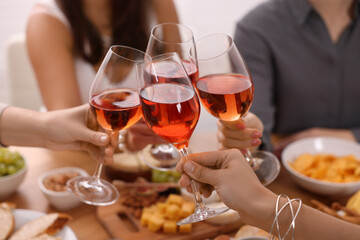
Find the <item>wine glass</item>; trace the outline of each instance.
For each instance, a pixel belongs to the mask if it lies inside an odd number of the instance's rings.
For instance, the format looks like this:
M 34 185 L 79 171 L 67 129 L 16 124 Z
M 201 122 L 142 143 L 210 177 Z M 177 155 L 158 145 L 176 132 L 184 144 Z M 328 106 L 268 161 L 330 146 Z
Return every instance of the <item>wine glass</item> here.
M 195 64 L 190 61 L 189 51 L 194 43 L 194 37 L 191 29 L 183 25 L 175 23 L 162 23 L 153 27 L 147 46 L 146 52 L 151 58 L 165 53 L 176 52 L 179 56 L 191 80 L 194 81 L 197 77 L 197 69 Z M 151 146 L 150 153 L 152 157 L 150 162 L 145 156 L 144 160 L 150 167 L 165 171 L 170 169 L 174 169 L 181 156 L 176 149 L 170 144 L 160 144 Z
M 208 112 L 220 120 L 229 122 L 237 120 L 246 114 L 252 105 L 254 94 L 254 89 L 251 77 L 247 67 L 241 55 L 237 49 L 231 37 L 225 34 L 211 34 L 197 41 L 193 47 L 196 51 L 190 51 L 191 60 L 197 65 L 199 72 L 199 77 L 196 81 L 195 86 L 203 106 Z M 265 151 L 255 151 L 251 152 L 247 148 L 244 156 L 251 166 L 264 186 L 270 183 L 278 176 L 280 170 L 280 163 L 276 156 L 269 152 Z
M 177 148 L 183 157 L 187 160 L 189 140 L 197 124 L 200 114 L 200 104 L 198 98 L 181 60 L 176 53 L 168 53 L 158 56 L 149 61 L 144 62 L 137 64 L 138 88 L 143 115 L 143 118 L 148 126 L 159 136 L 171 143 Z M 194 213 L 189 217 L 178 222 L 177 225 L 200 221 L 218 215 L 227 211 L 228 207 L 211 209 L 206 207 L 199 192 L 196 187 L 194 180 L 191 180 L 191 185 L 194 195 L 196 208 Z
M 91 88 L 89 102 L 93 113 L 99 125 L 109 134 L 128 128 L 137 122 L 142 116 L 136 82 L 136 72 L 135 67 L 138 62 L 151 59 L 148 55 L 136 49 L 124 46 L 119 45 L 115 46 L 111 46 L 106 55 L 96 75 Z M 91 205 L 108 205 L 117 201 L 119 194 L 116 188 L 108 182 L 100 178 L 102 167 L 102 161 L 99 161 L 93 176 L 80 176 L 72 179 L 67 182 L 67 189 L 82 201 Z

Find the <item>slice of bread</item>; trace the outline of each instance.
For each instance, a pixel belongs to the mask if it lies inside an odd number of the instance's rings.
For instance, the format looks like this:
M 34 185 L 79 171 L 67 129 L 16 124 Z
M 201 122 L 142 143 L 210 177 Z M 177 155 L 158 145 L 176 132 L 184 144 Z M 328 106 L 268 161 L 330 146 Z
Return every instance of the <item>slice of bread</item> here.
M 61 213 L 52 213 L 40 217 L 27 223 L 17 230 L 9 239 L 10 240 L 24 240 L 31 239 L 35 237 L 45 233 L 51 235 L 53 235 L 60 231 L 70 219 L 71 218 L 69 215 Z
M 51 236 L 47 234 L 42 234 L 36 237 L 30 239 L 32 240 L 63 240 L 61 237 Z
M 14 208 L 15 208 L 15 204 L 11 203 L 9 203 L 3 202 L 5 203 L 0 203 L 0 240 L 5 240 L 10 235 L 14 228 L 15 224 L 15 222 L 14 217 L 11 210 Z

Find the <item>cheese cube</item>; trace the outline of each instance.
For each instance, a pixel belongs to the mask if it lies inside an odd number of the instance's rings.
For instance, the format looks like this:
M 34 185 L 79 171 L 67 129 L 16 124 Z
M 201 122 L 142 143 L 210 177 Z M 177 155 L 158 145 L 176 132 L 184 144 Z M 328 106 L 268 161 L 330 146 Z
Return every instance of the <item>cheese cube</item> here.
M 176 221 L 168 220 L 167 219 L 164 223 L 163 227 L 163 231 L 166 233 L 177 233 L 177 228 Z
M 163 213 L 165 213 L 167 208 L 168 204 L 162 202 L 158 202 L 156 206 L 157 206 L 158 210 L 159 211 Z
M 151 216 L 151 214 L 146 212 L 143 212 L 141 216 L 140 222 L 141 226 L 142 226 L 146 227 L 148 224 L 149 220 Z
M 182 206 L 181 205 L 181 209 L 179 215 L 180 218 L 185 218 L 192 214 L 195 210 L 195 204 L 191 202 L 184 202 Z
M 188 224 L 180 225 L 179 228 L 179 232 L 182 233 L 190 233 L 192 230 L 192 224 L 190 223 Z
M 159 231 L 162 227 L 165 221 L 164 219 L 157 216 L 154 216 L 150 217 L 150 218 L 148 222 L 148 229 L 153 232 Z
M 177 220 L 179 216 L 180 210 L 179 206 L 175 204 L 169 204 L 166 209 L 165 214 L 165 218 L 169 219 L 170 220 Z
M 182 204 L 184 200 L 183 199 L 180 195 L 172 194 L 170 194 L 167 199 L 167 203 L 171 204 L 175 204 L 179 206 L 179 208 Z
M 158 210 L 157 209 L 156 205 L 150 205 L 152 206 L 143 208 L 142 212 L 145 213 L 145 212 L 148 213 L 154 213 Z

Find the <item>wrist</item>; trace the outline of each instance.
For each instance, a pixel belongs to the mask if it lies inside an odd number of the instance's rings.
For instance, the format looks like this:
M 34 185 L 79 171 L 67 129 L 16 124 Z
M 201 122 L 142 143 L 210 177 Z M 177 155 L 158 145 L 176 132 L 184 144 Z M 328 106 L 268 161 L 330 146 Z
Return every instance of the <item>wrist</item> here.
M 271 227 L 272 222 L 274 218 L 274 214 L 277 196 L 272 192 L 268 189 L 262 186 L 255 190 L 256 194 L 252 197 L 247 206 L 242 206 L 240 210 L 237 210 L 242 218 L 247 224 L 261 228 L 267 231 L 269 231 Z

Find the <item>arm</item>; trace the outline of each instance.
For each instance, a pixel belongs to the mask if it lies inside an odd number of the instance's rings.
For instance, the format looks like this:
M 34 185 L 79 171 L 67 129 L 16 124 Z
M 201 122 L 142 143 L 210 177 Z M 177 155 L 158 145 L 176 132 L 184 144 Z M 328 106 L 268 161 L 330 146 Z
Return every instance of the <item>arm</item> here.
M 261 34 L 254 29 L 247 28 L 249 24 L 244 20 L 237 23 L 234 40 L 248 67 L 254 84 L 255 94 L 253 103 L 251 109 L 252 112 L 260 118 L 264 125 L 264 130 L 262 138 L 263 145 L 262 147 L 270 151 L 272 147 L 271 145 L 270 138 L 274 126 L 276 106 L 275 107 L 273 92 L 274 94 L 274 77 L 273 68 L 271 60 L 271 53 L 266 41 Z
M 109 136 L 105 133 L 91 130 L 87 126 L 92 127 L 96 126 L 96 120 L 90 117 L 90 112 L 88 104 L 74 108 L 43 113 L 15 107 L 7 107 L 3 112 L 0 119 L 0 142 L 6 145 L 31 146 L 34 147 L 43 147 L 55 150 L 83 150 L 87 151 L 96 159 L 100 158 L 102 153 L 101 147 L 106 147 L 105 152 L 105 162 L 112 162 L 113 149 L 116 144 L 116 135 L 111 139 L 111 143 L 109 146 Z
M 27 24 L 26 37 L 28 53 L 37 79 L 42 97 L 47 110 L 53 110 L 67 108 L 77 106 L 81 104 L 80 94 L 78 88 L 74 66 L 73 45 L 72 37 L 70 31 L 57 19 L 45 13 L 34 13 L 29 19 Z
M 245 223 L 262 228 L 264 230 L 269 232 L 275 216 L 276 195 L 262 185 L 259 181 L 249 165 L 238 150 L 228 150 L 226 151 L 212 152 L 189 155 L 189 161 L 184 162 L 184 158 L 178 163 L 177 170 L 183 174 L 179 182 L 181 186 L 186 188 L 191 191 L 189 176 L 195 180 L 212 186 L 217 192 L 224 203 L 230 208 L 237 210 L 241 218 Z M 341 239 L 352 239 L 360 234 L 360 227 L 333 217 L 308 206 L 303 205 L 296 220 L 295 239 L 301 240 L 322 239 L 332 240 Z M 290 224 L 291 214 L 288 207 L 280 216 L 279 221 L 282 237 Z M 293 203 L 294 210 L 298 207 L 298 203 Z M 284 205 L 285 201 L 281 201 L 280 206 Z
M 177 12 L 173 1 L 171 0 L 152 0 L 151 3 L 153 6 L 153 7 L 158 23 L 178 23 L 179 21 Z

